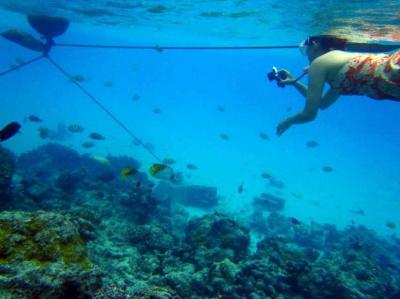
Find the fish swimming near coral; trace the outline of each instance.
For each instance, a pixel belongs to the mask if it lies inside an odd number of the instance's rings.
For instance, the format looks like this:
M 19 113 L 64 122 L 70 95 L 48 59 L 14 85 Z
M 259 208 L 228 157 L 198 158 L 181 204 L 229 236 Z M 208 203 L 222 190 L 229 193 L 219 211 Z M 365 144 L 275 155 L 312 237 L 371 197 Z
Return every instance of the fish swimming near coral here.
M 105 157 L 92 155 L 89 157 L 91 158 L 97 162 L 98 163 L 104 165 L 109 165 L 111 164 L 109 159 Z
M 68 126 L 68 130 L 73 133 L 82 133 L 84 130 L 84 128 L 77 124 L 72 124 Z
M 185 166 L 190 170 L 197 170 L 198 168 L 195 164 L 189 163 Z
M 12 137 L 16 134 L 17 134 L 21 126 L 19 123 L 15 122 L 11 122 L 3 128 L 0 132 L 0 142 L 2 142 Z
M 127 166 L 122 169 L 120 173 L 120 177 L 124 179 L 129 176 L 133 175 L 137 173 L 137 170 L 129 166 Z
M 293 225 L 300 225 L 301 223 L 297 218 L 293 217 L 289 217 L 289 219 Z
M 39 137 L 42 139 L 45 139 L 49 137 L 50 130 L 48 128 L 44 127 L 39 127 L 38 129 L 39 133 Z
M 243 183 L 241 183 L 238 188 L 238 192 L 240 195 L 243 191 Z
M 395 222 L 391 221 L 387 221 L 386 224 L 387 227 L 391 229 L 395 229 L 397 226 Z
M 171 167 L 168 166 L 164 164 L 156 163 L 152 165 L 149 170 L 150 175 L 158 179 L 171 180 L 175 179 L 174 178 L 174 173 Z
M 94 147 L 95 145 L 93 142 L 89 141 L 88 142 L 84 142 L 82 145 L 82 147 L 88 149 Z
M 96 140 L 105 140 L 105 137 L 98 133 L 94 132 L 92 132 L 89 136 L 91 139 Z

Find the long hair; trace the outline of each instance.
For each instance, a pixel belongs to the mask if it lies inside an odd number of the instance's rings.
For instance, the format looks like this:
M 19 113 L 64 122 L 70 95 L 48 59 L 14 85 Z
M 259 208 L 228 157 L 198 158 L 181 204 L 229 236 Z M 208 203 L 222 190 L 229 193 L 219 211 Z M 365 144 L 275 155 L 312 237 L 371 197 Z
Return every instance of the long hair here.
M 333 50 L 344 50 L 346 49 L 347 39 L 343 38 L 333 35 L 318 35 L 314 36 L 310 36 L 307 40 L 306 43 L 309 45 L 313 43 L 313 42 L 317 42 L 323 50 L 327 52 Z

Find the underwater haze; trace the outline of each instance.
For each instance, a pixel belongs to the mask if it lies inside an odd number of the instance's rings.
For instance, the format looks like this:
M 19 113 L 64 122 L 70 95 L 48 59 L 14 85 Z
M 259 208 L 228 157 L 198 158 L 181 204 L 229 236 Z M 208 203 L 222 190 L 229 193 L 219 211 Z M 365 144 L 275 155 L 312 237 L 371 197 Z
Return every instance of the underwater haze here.
M 315 121 L 293 127 L 279 138 L 275 132 L 279 121 L 304 108 L 304 98 L 292 87 L 281 88 L 266 77 L 273 67 L 288 69 L 297 77 L 309 63 L 296 47 L 307 36 L 315 34 L 341 34 L 354 41 L 400 43 L 400 3 L 396 1 L 265 1 L 251 0 L 191 1 L 15 1 L 0 0 L 0 31 L 16 28 L 39 38 L 26 19 L 27 14 L 45 14 L 69 19 L 70 24 L 66 32 L 57 38 L 49 56 L 72 77 L 67 77 L 45 58 L 0 76 L 0 127 L 15 121 L 22 125 L 19 133 L 1 144 L 0 160 L 9 180 L 1 184 L 2 212 L 0 216 L 0 263 L 5 270 L 0 270 L 0 295 L 12 298 L 34 298 L 24 285 L 37 290 L 40 298 L 162 298 L 400 298 L 400 166 L 400 104 L 394 101 L 376 101 L 360 96 L 343 96 L 328 110 L 320 111 Z M 35 52 L 1 38 L 0 43 L 0 71 L 5 71 L 38 56 Z M 269 46 L 278 48 L 242 49 L 141 49 L 61 46 L 63 44 L 147 46 L 152 47 Z M 47 267 L 68 273 L 58 282 L 49 277 L 48 288 L 28 277 L 10 287 L 13 275 L 42 271 Z M 163 162 L 181 176 L 181 182 L 169 182 L 148 173 L 153 164 Z M 51 236 L 54 240 L 43 253 L 29 234 L 21 236 L 17 226 L 35 222 L 35 228 L 25 227 L 25 232 Z M 64 281 L 86 281 L 77 287 Z M 83 269 L 79 271 L 68 268 L 75 264 Z M 344 280 L 333 283 L 334 276 Z M 18 243 L 12 235 L 24 240 Z M 78 85 L 91 94 L 92 99 Z

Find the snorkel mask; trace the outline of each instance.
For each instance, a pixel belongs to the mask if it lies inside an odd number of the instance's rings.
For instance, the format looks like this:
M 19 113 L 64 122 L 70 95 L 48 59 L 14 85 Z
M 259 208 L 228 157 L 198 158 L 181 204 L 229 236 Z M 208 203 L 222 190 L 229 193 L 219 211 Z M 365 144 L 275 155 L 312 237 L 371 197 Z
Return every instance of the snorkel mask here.
M 310 44 L 310 38 L 308 38 L 304 40 L 300 43 L 299 48 L 300 53 L 304 56 L 307 56 L 307 48 Z

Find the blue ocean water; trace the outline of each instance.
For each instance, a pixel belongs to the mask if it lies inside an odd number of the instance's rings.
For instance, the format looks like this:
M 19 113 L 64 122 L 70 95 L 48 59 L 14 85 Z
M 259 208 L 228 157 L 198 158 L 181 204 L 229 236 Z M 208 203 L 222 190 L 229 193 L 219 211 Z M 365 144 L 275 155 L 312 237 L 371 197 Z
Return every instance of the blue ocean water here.
M 344 96 L 328 110 L 321 111 L 313 122 L 291 127 L 281 138 L 275 135 L 276 126 L 281 120 L 303 108 L 304 100 L 292 87 L 280 88 L 265 77 L 273 66 L 289 70 L 299 76 L 308 63 L 297 49 L 227 50 L 143 50 L 54 47 L 49 55 L 72 75 L 84 76 L 82 84 L 89 91 L 159 157 L 175 159 L 174 169 L 184 174 L 184 184 L 215 186 L 222 199 L 218 210 L 237 214 L 238 218 L 250 215 L 251 204 L 254 196 L 267 192 L 281 196 L 287 200 L 283 215 L 294 217 L 305 223 L 315 222 L 333 224 L 342 229 L 352 224 L 363 224 L 382 235 L 399 235 L 398 230 L 386 226 L 388 221 L 400 224 L 399 211 L 400 207 L 399 102 L 377 101 L 359 96 Z M 25 20 L 24 12 L 45 10 L 46 14 L 52 6 L 59 16 L 69 16 L 72 21 L 67 32 L 55 41 L 62 43 L 147 45 L 171 46 L 176 45 L 296 45 L 309 34 L 334 24 L 327 22 L 310 31 L 310 20 L 319 13 L 316 7 L 297 20 L 282 14 L 291 10 L 282 4 L 267 1 L 260 7 L 256 1 L 206 1 L 197 7 L 189 1 L 176 2 L 140 1 L 128 2 L 150 8 L 159 5 L 174 9 L 160 13 L 137 15 L 131 20 L 123 5 L 129 3 L 114 1 L 113 15 L 103 15 L 112 9 L 104 3 L 42 1 L 30 6 L 24 1 L 2 2 L 0 31 L 15 27 L 35 35 Z M 59 123 L 81 125 L 86 132 L 99 132 L 107 138 L 88 150 L 81 143 L 88 141 L 87 134 L 75 134 L 60 143 L 77 151 L 99 157 L 110 155 L 127 155 L 140 161 L 144 172 L 156 161 L 142 146 L 138 146 L 116 123 L 46 60 L 42 60 L 0 77 L 1 105 L 0 124 L 17 121 L 23 124 L 20 134 L 1 145 L 20 155 L 49 141 L 39 138 L 38 129 L 41 125 L 55 130 Z M 0 70 L 6 70 L 17 61 L 34 58 L 36 53 L 0 39 Z M 365 21 L 361 24 L 343 28 L 355 37 L 367 38 Z M 263 173 L 271 174 L 284 184 L 284 188 L 273 187 L 262 177 Z M 38 115 L 44 123 L 23 122 L 28 115 Z M 340 7 L 339 2 L 328 3 L 328 7 L 320 6 L 321 12 Z M 238 12 L 248 13 L 249 17 L 225 17 Z M 317 141 L 319 146 L 311 148 L 306 145 L 310 141 Z M 389 36 L 388 32 L 381 31 L 376 40 Z M 201 215 L 204 211 L 188 208 L 192 214 Z M 187 163 L 196 164 L 197 170 L 187 169 Z M 323 171 L 324 166 L 332 166 L 333 172 Z M 277 11 L 267 12 L 271 5 L 276 5 Z M 262 131 L 268 134 L 268 139 L 259 138 Z M 200 11 L 207 15 L 197 20 Z M 243 193 L 236 191 L 243 183 Z M 390 23 L 381 22 L 386 26 L 399 25 Z M 310 6 L 319 1 L 307 1 Z M 395 8 L 398 4 L 386 1 Z M 363 2 L 362 7 L 367 8 L 367 2 Z M 229 139 L 220 138 L 225 133 Z
M 178 162 L 176 168 L 192 175 L 188 182 L 218 186 L 219 194 L 226 198 L 226 208 L 245 209 L 252 197 L 267 189 L 266 182 L 259 176 L 264 172 L 272 173 L 287 185 L 287 213 L 307 221 L 314 220 L 346 226 L 352 221 L 365 224 L 383 233 L 388 232 L 385 221 L 398 219 L 399 170 L 398 138 L 400 130 L 395 124 L 400 107 L 396 102 L 374 101 L 361 96 L 343 97 L 327 111 L 322 111 L 314 122 L 292 128 L 280 138 L 275 136 L 275 127 L 281 119 L 303 108 L 303 100 L 292 87 L 282 89 L 266 79 L 266 74 L 274 66 L 285 68 L 299 75 L 308 62 L 296 49 L 250 50 L 164 51 L 160 53 L 149 50 L 88 49 L 55 47 L 51 54 L 71 75 L 80 74 L 89 80 L 84 85 L 141 139 L 153 145 L 155 153 L 161 157 L 172 157 Z M 123 154 L 135 156 L 147 166 L 155 161 L 143 148 L 132 145 L 132 140 L 102 111 L 46 61 L 40 61 L 35 64 L 3 77 L 1 81 L 3 115 L 2 123 L 21 119 L 31 114 L 42 116 L 49 127 L 56 127 L 58 123 L 77 123 L 93 131 L 98 131 L 109 137 L 107 141 L 89 150 L 92 155 Z M 137 44 L 134 34 L 129 34 L 129 29 L 114 26 L 72 23 L 68 32 L 56 41 L 94 43 Z M 168 45 L 214 45 L 215 36 L 205 39 L 190 34 L 175 36 L 155 31 L 154 37 L 146 32 L 137 39 L 140 44 L 153 45 L 163 41 Z M 39 138 L 34 124 L 27 124 L 18 137 L 5 145 L 20 154 L 45 142 Z M 1 61 L 2 69 L 6 69 L 17 58 L 28 60 L 36 54 L 1 39 L 2 56 Z M 15 27 L 32 32 L 21 14 L 4 11 L 1 28 Z M 289 40 L 295 45 L 305 36 L 295 35 L 275 40 L 265 32 L 267 44 L 282 45 L 282 40 Z M 75 135 L 67 144 L 84 153 L 80 145 L 85 139 Z M 311 149 L 304 146 L 308 140 L 317 140 L 320 144 L 319 148 Z M 190 172 L 185 166 L 188 162 L 198 165 L 198 170 Z M 366 214 L 361 217 L 348 211 L 362 208 Z M 333 173 L 324 173 L 321 168 L 326 165 L 334 167 Z M 268 132 L 269 140 L 259 138 L 259 132 Z M 238 194 L 236 189 L 243 182 L 244 194 Z M 222 133 L 229 134 L 229 140 L 223 140 L 218 136 Z M 160 108 L 163 113 L 153 114 L 153 108 Z M 112 81 L 113 87 L 104 86 L 107 81 Z M 217 106 L 223 106 L 226 112 L 219 112 Z M 301 199 L 294 197 L 291 193 L 302 194 Z M 131 100 L 137 94 L 141 100 Z

